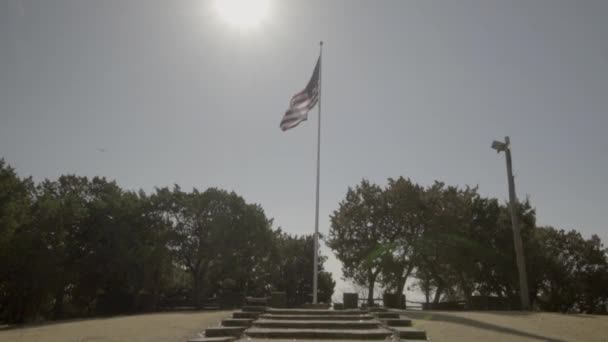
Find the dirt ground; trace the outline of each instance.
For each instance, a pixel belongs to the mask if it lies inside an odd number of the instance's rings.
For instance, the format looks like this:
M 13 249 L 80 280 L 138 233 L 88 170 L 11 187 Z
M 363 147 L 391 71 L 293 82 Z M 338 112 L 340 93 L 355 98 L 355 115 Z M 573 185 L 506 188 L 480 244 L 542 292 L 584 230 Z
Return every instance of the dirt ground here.
M 608 342 L 608 316 L 584 315 L 570 315 L 551 313 L 492 312 L 454 312 L 432 311 L 407 311 L 402 314 L 412 318 L 414 326 L 426 330 L 431 342 L 457 342 L 486 341 L 497 342 L 526 341 L 575 342 L 589 341 L 598 342 Z
M 21 328 L 0 328 L 0 342 L 112 342 L 183 342 L 210 326 L 217 326 L 223 318 L 228 317 L 231 312 L 227 311 L 201 312 L 186 311 L 182 312 L 160 313 L 80 320 L 46 324 Z

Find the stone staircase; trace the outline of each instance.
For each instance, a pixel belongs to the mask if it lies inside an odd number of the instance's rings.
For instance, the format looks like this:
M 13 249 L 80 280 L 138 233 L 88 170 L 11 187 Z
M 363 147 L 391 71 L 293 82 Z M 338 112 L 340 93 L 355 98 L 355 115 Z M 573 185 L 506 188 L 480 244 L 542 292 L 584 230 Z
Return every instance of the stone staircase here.
M 379 322 L 366 312 L 359 310 L 346 310 L 342 311 L 311 309 L 269 309 L 255 321 L 251 327 L 245 331 L 245 336 L 254 339 L 319 339 L 383 340 L 392 336 L 392 332 L 381 326 Z M 336 320 L 335 316 L 341 318 Z
M 245 330 L 251 326 L 254 321 L 258 319 L 261 314 L 266 311 L 266 298 L 247 298 L 247 305 L 243 307 L 241 311 L 235 312 L 232 314 L 232 318 L 225 319 L 221 322 L 221 326 L 217 327 L 207 328 L 204 333 L 204 337 L 198 337 L 189 339 L 188 342 L 230 342 L 239 339 L 243 334 Z
M 368 310 L 354 309 L 347 310 L 315 309 L 298 309 L 268 308 L 259 302 L 254 305 L 244 306 L 240 312 L 234 312 L 233 317 L 223 320 L 220 327 L 208 328 L 205 332 L 205 337 L 190 339 L 189 342 L 263 341 L 271 339 L 277 341 L 310 340 L 350 340 L 357 341 L 380 340 L 403 341 L 427 339 L 426 332 L 411 327 L 412 323 L 410 319 L 400 317 L 399 313 L 389 311 L 383 308 L 372 308 Z
M 427 340 L 426 332 L 412 327 L 411 319 L 407 318 L 401 318 L 398 312 L 390 311 L 385 308 L 372 308 L 368 310 L 373 313 L 383 325 L 394 332 L 394 337 L 399 338 L 403 341 L 416 340 Z

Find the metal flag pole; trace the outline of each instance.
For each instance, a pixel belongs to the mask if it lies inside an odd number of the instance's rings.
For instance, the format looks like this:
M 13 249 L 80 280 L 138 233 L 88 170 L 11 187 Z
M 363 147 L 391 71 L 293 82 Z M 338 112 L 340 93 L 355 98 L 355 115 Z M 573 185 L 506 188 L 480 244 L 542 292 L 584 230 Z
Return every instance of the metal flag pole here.
M 317 147 L 317 159 L 316 182 L 316 198 L 315 221 L 314 246 L 313 279 L 313 304 L 317 304 L 318 276 L 318 251 L 319 245 L 318 241 L 319 209 L 319 196 L 320 162 L 321 125 L 321 86 L 322 64 L 322 57 L 323 41 L 320 41 L 319 70 L 319 84 L 318 115 L 318 124 Z

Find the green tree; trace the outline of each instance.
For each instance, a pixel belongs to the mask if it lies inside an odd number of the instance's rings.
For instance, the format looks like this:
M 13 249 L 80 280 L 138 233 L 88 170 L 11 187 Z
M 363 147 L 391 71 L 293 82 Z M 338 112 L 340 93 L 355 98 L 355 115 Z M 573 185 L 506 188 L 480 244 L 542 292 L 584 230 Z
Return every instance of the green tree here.
M 162 282 L 164 273 L 168 273 L 168 264 L 163 243 L 167 240 L 165 226 L 150 220 L 146 213 L 146 199 L 135 193 L 122 191 L 114 182 L 109 183 L 102 179 L 94 178 L 91 184 L 91 200 L 89 204 L 90 214 L 87 221 L 84 236 L 88 254 L 81 257 L 82 267 L 90 267 L 94 264 L 100 265 L 92 272 L 81 272 L 87 276 L 82 282 L 88 285 L 84 289 L 93 288 L 91 282 L 97 283 L 99 287 L 96 298 L 97 313 L 109 313 L 133 311 L 140 305 L 153 307 L 157 298 L 153 298 L 158 290 L 157 286 L 145 287 L 147 279 L 148 284 Z
M 34 236 L 28 233 L 28 229 L 31 219 L 31 204 L 33 200 L 34 187 L 31 179 L 19 179 L 13 168 L 6 164 L 4 160 L 0 158 L 0 320 L 11 322 L 22 322 L 28 318 L 39 314 L 40 310 L 37 304 L 46 295 L 42 284 L 36 283 L 37 279 L 32 278 L 35 273 L 31 270 L 30 263 L 24 252 L 35 246 Z M 23 269 L 29 271 L 24 275 Z
M 374 301 L 374 288 L 379 275 L 382 269 L 383 254 L 387 251 L 387 244 L 384 238 L 385 229 L 386 207 L 382 188 L 364 179 L 355 189 L 349 188 L 345 199 L 339 204 L 339 208 L 331 215 L 331 225 L 327 242 L 329 247 L 333 250 L 337 257 L 342 263 L 342 269 L 345 277 L 353 279 L 355 283 L 368 287 L 368 304 L 372 305 Z
M 435 293 L 433 302 L 439 302 L 443 294 L 448 293 L 453 294 L 457 289 L 465 296 L 469 296 L 471 292 L 470 275 L 474 266 L 473 259 L 474 246 L 468 236 L 472 219 L 471 203 L 476 194 L 476 189 L 467 188 L 463 190 L 456 187 L 448 186 L 440 182 L 436 182 L 426 192 L 425 198 L 427 211 L 425 218 L 426 224 L 418 247 L 420 255 L 418 266 L 418 272 L 426 278 L 432 278 L 429 284 L 435 284 Z
M 0 253 L 9 252 L 10 241 L 18 230 L 30 217 L 30 207 L 32 199 L 33 185 L 31 179 L 20 179 L 15 172 L 15 170 L 2 159 L 0 159 Z M 6 255 L 0 255 L 0 260 L 6 260 Z
M 232 192 L 211 188 L 202 193 L 195 189 L 192 193 L 185 193 L 176 185 L 172 191 L 166 188 L 158 189 L 152 200 L 166 223 L 170 226 L 171 233 L 168 245 L 177 263 L 191 275 L 194 305 L 201 305 L 203 299 L 214 296 L 222 289 L 221 284 L 233 283 L 239 285 L 232 291 L 245 292 L 252 294 L 263 292 L 271 275 L 266 269 L 272 250 L 272 238 L 271 221 L 267 219 L 260 206 L 246 203 L 243 198 Z
M 62 176 L 55 182 L 45 180 L 36 187 L 36 199 L 32 207 L 32 228 L 40 242 L 48 247 L 38 252 L 40 255 L 31 260 L 43 260 L 49 267 L 38 271 L 36 276 L 45 280 L 45 284 L 52 297 L 52 315 L 54 319 L 64 318 L 64 310 L 65 298 L 73 284 L 78 271 L 75 267 L 75 254 L 80 246 L 75 238 L 87 215 L 86 200 L 88 188 L 88 181 L 87 177 Z
M 550 227 L 543 227 L 536 230 L 535 239 L 540 251 L 538 256 L 540 266 L 537 271 L 537 278 L 539 291 L 537 302 L 542 309 L 550 311 L 600 313 L 605 312 L 605 306 L 608 302 L 608 263 L 605 250 L 599 238 L 595 235 L 586 241 L 580 233 L 573 230 L 568 232 Z
M 273 289 L 280 291 L 285 291 L 287 295 L 288 305 L 291 307 L 298 307 L 305 303 L 310 303 L 313 289 L 313 271 L 314 242 L 313 235 L 295 236 L 290 235 L 278 230 L 276 237 L 276 243 L 278 251 L 278 255 L 274 262 L 278 265 L 273 283 Z M 329 303 L 333 294 L 335 286 L 335 282 L 330 273 L 324 270 L 324 264 L 327 258 L 320 254 L 318 266 L 318 301 L 322 303 Z
M 417 245 L 420 240 L 426 221 L 425 215 L 427 210 L 424 200 L 424 188 L 402 177 L 396 179 L 389 179 L 388 184 L 383 193 L 386 209 L 383 232 L 386 248 L 382 254 L 381 281 L 386 289 L 400 295 L 404 291 L 405 283 L 414 270 L 419 255 Z M 397 300 L 402 300 L 399 295 Z
M 443 294 L 455 299 L 464 299 L 469 301 L 472 295 L 495 295 L 505 298 L 515 298 L 518 294 L 518 276 L 515 259 L 509 209 L 505 206 L 499 205 L 497 200 L 483 198 L 477 193 L 477 189 L 467 187 L 462 189 L 437 182 L 426 190 L 426 197 L 428 212 L 425 229 L 419 246 L 421 255 L 418 265 L 417 272 L 427 292 L 431 287 L 435 289 L 434 302 L 440 301 Z M 530 237 L 535 227 L 535 211 L 526 200 L 518 206 L 517 211 L 520 218 L 520 227 L 527 252 L 531 253 Z M 528 268 L 533 270 L 533 258 L 528 258 Z

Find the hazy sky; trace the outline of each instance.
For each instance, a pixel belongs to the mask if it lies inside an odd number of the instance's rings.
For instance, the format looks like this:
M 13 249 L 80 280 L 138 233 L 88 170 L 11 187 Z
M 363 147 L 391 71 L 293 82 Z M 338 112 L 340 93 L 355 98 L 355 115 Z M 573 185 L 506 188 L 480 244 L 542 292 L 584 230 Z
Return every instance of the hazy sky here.
M 330 215 L 350 187 L 364 178 L 383 184 L 388 177 L 404 176 L 427 186 L 437 179 L 455 185 L 479 185 L 481 194 L 507 200 L 505 158 L 490 149 L 491 140 L 511 136 L 518 196 L 531 198 L 539 223 L 598 235 L 607 242 L 608 176 L 608 1 L 485 1 L 295 1 L 271 0 L 269 17 L 255 29 L 241 30 L 218 18 L 212 1 L 172 1 L 0 0 L 0 155 L 24 176 L 32 175 L 37 181 L 67 173 L 113 178 L 124 188 L 149 190 L 178 183 L 185 189 L 215 186 L 237 191 L 248 201 L 260 203 L 277 226 L 294 233 L 313 232 L 317 109 L 309 114 L 309 121 L 285 133 L 277 127 L 291 96 L 306 85 L 317 57 L 319 40 L 324 40 L 320 232 L 328 232 Z M 330 259 L 330 268 L 339 279 L 340 264 Z M 340 282 L 338 291 L 348 287 Z

